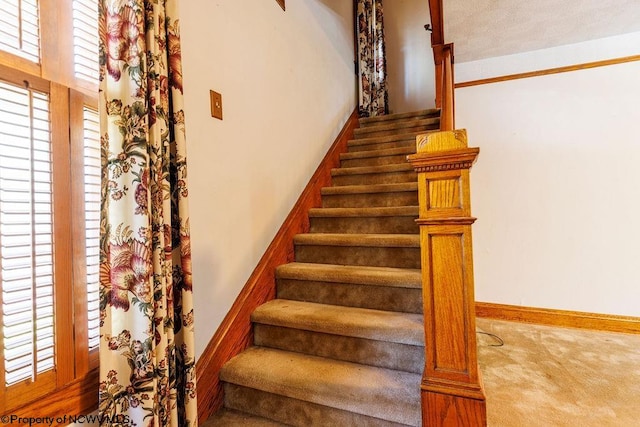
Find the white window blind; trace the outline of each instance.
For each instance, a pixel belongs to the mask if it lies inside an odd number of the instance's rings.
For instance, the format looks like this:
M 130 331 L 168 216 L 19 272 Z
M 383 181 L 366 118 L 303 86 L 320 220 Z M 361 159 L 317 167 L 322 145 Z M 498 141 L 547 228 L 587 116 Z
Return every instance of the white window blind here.
M 40 58 L 39 30 L 38 13 L 38 0 L 0 0 L 0 49 L 27 59 L 34 62 L 39 62 Z
M 99 344 L 99 255 L 100 221 L 101 179 L 101 168 L 99 126 L 99 116 L 97 111 L 85 106 L 83 111 L 84 143 L 84 179 L 86 244 L 86 269 L 88 312 L 88 329 L 89 351 L 97 348 Z
M 74 55 L 74 71 L 76 77 L 97 84 L 99 77 L 98 44 L 98 9 L 97 0 L 73 0 L 72 6 L 73 10 L 73 33 Z
M 2 342 L 5 373 L 4 379 L 6 387 L 24 380 L 35 380 L 38 374 L 54 368 L 53 246 L 52 193 L 52 171 L 49 106 L 49 95 L 0 81 L 0 250 L 1 312 Z

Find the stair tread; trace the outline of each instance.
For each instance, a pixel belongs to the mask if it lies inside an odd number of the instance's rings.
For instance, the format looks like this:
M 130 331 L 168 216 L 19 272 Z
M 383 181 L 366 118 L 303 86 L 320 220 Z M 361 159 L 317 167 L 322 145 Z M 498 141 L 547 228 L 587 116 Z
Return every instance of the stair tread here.
M 428 126 L 438 124 L 440 120 L 439 116 L 431 118 L 419 118 L 403 121 L 391 123 L 387 123 L 363 127 L 357 128 L 354 131 L 354 135 L 364 135 L 372 133 L 387 131 L 396 131 L 400 132 L 404 129 Z
M 340 154 L 340 159 L 343 160 L 359 159 L 368 158 L 389 156 L 407 154 L 413 154 L 416 152 L 416 148 L 412 146 L 407 147 L 400 147 L 384 149 L 377 150 L 373 150 L 350 152 Z
M 256 427 L 285 427 L 288 425 L 264 418 L 238 411 L 226 409 L 223 408 L 205 422 L 201 427 L 245 427 L 249 426 Z
M 257 308 L 251 316 L 252 322 L 262 324 L 358 338 L 420 346 L 424 345 L 424 334 L 423 317 L 418 314 L 414 314 L 316 303 L 282 299 L 274 299 Z
M 388 286 L 419 289 L 421 288 L 421 269 L 410 269 L 387 267 L 357 266 L 292 262 L 276 267 L 276 277 L 280 279 L 288 279 L 343 283 L 374 285 L 379 286 Z
M 417 234 L 359 234 L 333 233 L 307 233 L 295 235 L 293 240 L 295 245 L 310 245 L 333 246 L 353 246 L 376 247 L 409 247 L 420 248 L 420 236 Z
M 408 119 L 421 116 L 439 115 L 441 110 L 433 108 L 435 109 L 418 110 L 418 111 L 391 114 L 376 116 L 360 118 L 359 121 L 361 126 L 365 126 L 391 121 L 404 119 Z
M 238 355 L 225 364 L 220 373 L 221 380 L 227 382 L 301 400 L 387 420 L 412 425 L 420 425 L 420 391 L 421 375 L 323 358 L 267 348 L 252 347 Z
M 382 173 L 399 172 L 412 171 L 414 170 L 413 166 L 409 163 L 399 163 L 397 164 L 393 164 L 374 166 L 365 166 L 341 168 L 336 168 L 331 170 L 331 175 L 334 176 L 355 175 L 368 174 Z
M 310 208 L 308 214 L 310 218 L 315 217 L 333 217 L 337 218 L 352 217 L 381 217 L 404 216 L 418 216 L 419 210 L 419 206 L 399 206 L 397 207 L 358 207 L 336 208 Z
M 385 193 L 392 192 L 413 191 L 417 191 L 418 187 L 417 182 L 408 182 L 406 183 L 378 184 L 355 185 L 351 185 L 327 187 L 323 187 L 321 190 L 321 195 L 354 194 Z

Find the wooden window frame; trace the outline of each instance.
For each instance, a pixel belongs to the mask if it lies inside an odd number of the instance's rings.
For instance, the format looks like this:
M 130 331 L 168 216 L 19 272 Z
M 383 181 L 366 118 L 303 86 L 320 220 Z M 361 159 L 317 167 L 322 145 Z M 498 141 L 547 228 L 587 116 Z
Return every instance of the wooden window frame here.
M 10 394 L 5 392 L 3 383 L 0 390 L 0 415 L 13 415 L 25 417 L 77 415 L 88 414 L 98 407 L 98 350 L 89 352 L 87 338 L 87 307 L 85 257 L 85 235 L 84 222 L 72 219 L 84 216 L 83 107 L 88 106 L 97 110 L 97 85 L 75 77 L 73 59 L 73 31 L 59 31 L 60 27 L 72 29 L 72 0 L 39 0 L 41 63 L 36 63 L 4 51 L 0 51 L 0 80 L 22 86 L 28 81 L 30 88 L 49 94 L 53 173 L 54 249 L 55 369 L 42 375 L 46 379 L 41 387 L 12 387 Z

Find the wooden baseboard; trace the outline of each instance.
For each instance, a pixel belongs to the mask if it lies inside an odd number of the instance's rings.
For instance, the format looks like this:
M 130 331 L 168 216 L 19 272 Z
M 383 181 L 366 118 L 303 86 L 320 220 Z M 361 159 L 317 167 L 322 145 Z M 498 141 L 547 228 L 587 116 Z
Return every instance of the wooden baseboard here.
M 223 391 L 219 379 L 220 369 L 227 361 L 248 347 L 253 342 L 250 314 L 260 305 L 275 298 L 275 267 L 294 260 L 293 235 L 308 232 L 309 228 L 308 212 L 310 208 L 321 206 L 321 187 L 331 186 L 331 169 L 340 166 L 340 153 L 347 152 L 347 141 L 353 138 L 353 130 L 359 126 L 357 108 L 348 119 L 342 130 L 318 167 L 253 272 L 229 311 L 197 362 L 196 366 L 198 387 L 198 421 L 202 423 L 223 405 Z
M 462 88 L 472 86 L 496 83 L 505 81 L 521 79 L 575 71 L 599 67 L 607 66 L 636 61 L 640 61 L 640 55 L 635 55 L 624 57 L 611 59 L 560 67 L 521 73 L 507 75 L 470 81 L 455 83 L 454 88 Z
M 476 313 L 477 317 L 538 324 L 613 332 L 640 334 L 640 318 L 636 317 L 592 313 L 550 309 L 528 307 L 489 303 L 476 302 Z

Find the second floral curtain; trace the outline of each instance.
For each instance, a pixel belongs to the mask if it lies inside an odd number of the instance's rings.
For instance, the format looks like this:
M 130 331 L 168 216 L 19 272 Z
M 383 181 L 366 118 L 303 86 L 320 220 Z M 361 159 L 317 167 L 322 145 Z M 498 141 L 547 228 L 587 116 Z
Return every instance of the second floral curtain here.
M 388 99 L 386 75 L 386 64 L 382 0 L 358 0 L 357 5 L 358 62 L 359 66 L 359 112 L 361 117 L 383 115 L 388 113 Z

